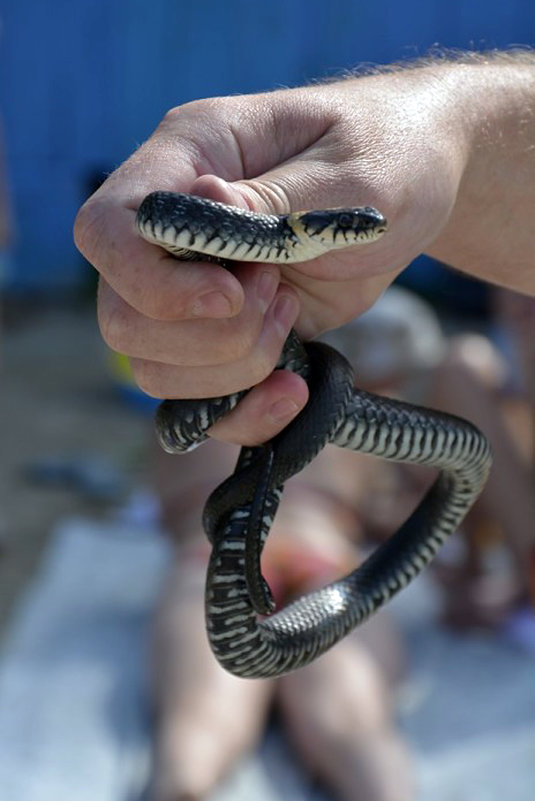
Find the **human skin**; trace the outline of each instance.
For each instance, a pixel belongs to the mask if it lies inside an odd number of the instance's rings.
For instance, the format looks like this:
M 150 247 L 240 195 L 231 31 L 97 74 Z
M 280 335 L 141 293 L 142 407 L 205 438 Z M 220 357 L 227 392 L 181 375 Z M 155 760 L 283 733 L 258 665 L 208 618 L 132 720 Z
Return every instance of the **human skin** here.
M 211 429 L 214 437 L 242 444 L 257 444 L 275 435 L 307 402 L 307 386 L 296 374 L 273 370 L 283 343 L 292 325 L 304 339 L 339 325 L 367 309 L 413 258 L 423 252 L 471 274 L 528 294 L 535 294 L 535 271 L 531 262 L 535 246 L 535 59 L 528 53 L 462 59 L 271 93 L 195 101 L 170 111 L 150 138 L 105 183 L 80 211 L 75 226 L 76 245 L 101 273 L 98 308 L 101 331 L 109 346 L 130 356 L 134 375 L 141 388 L 155 397 L 208 397 L 254 386 L 235 411 Z M 232 273 L 215 264 L 189 262 L 180 266 L 168 253 L 141 240 L 134 228 L 135 213 L 145 194 L 155 189 L 189 192 L 257 211 L 281 213 L 303 209 L 369 204 L 383 211 L 389 222 L 389 231 L 377 242 L 340 251 L 293 266 L 239 264 Z
M 157 450 L 155 478 L 166 526 L 174 545 L 167 578 L 155 614 L 151 654 L 152 689 L 155 711 L 154 774 L 151 801 L 196 801 L 207 797 L 243 754 L 253 749 L 264 732 L 268 711 L 275 702 L 285 734 L 312 778 L 321 778 L 339 801 L 407 801 L 414 797 L 411 763 L 394 720 L 393 689 L 404 675 L 404 652 L 397 629 L 384 610 L 311 665 L 277 679 L 258 680 L 238 678 L 223 670 L 212 656 L 204 630 L 203 602 L 208 545 L 200 524 L 202 500 L 235 461 L 236 449 L 225 443 L 211 441 L 182 460 Z M 287 488 L 266 548 L 268 573 L 282 593 L 304 592 L 328 581 L 363 557 L 356 543 L 361 525 L 360 502 L 374 485 L 374 472 L 365 456 L 329 446 Z M 312 569 L 304 567 L 311 553 L 319 560 Z M 281 560 L 288 568 L 281 571 Z

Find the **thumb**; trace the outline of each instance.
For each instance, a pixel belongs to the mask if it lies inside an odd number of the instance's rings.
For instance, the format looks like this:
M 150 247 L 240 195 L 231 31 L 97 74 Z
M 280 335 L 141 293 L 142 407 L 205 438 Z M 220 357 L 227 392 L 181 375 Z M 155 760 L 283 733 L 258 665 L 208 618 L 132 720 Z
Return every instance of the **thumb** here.
M 343 168 L 339 161 L 327 161 L 318 153 L 317 159 L 311 159 L 309 151 L 308 155 L 300 154 L 285 162 L 254 178 L 229 182 L 215 175 L 204 175 L 197 178 L 189 190 L 194 194 L 241 208 L 269 214 L 284 214 L 312 209 L 362 205 L 370 205 L 368 192 L 366 198 L 356 175 L 351 176 L 348 168 Z

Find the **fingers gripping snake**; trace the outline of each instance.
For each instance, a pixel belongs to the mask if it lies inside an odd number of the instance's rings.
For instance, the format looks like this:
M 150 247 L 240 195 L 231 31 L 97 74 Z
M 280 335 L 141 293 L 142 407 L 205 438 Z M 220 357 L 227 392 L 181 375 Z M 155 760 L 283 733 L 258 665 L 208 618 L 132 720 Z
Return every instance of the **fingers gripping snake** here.
M 309 664 L 406 586 L 431 560 L 449 535 L 455 531 L 482 489 L 492 462 L 488 441 L 472 424 L 459 418 L 354 389 L 353 370 L 342 355 L 322 343 L 301 343 L 293 331 L 287 339 L 277 366 L 300 373 L 309 383 L 310 399 L 303 412 L 272 441 L 258 448 L 242 448 L 234 473 L 213 492 L 205 506 L 203 524 L 212 547 L 205 592 L 207 632 L 213 652 L 222 666 L 240 677 L 273 677 Z M 310 462 L 327 442 L 390 460 L 428 465 L 441 470 L 433 486 L 401 528 L 350 574 L 295 601 L 274 615 L 270 591 L 260 571 L 260 556 L 280 499 L 284 482 Z M 371 207 L 304 212 L 281 216 L 256 214 L 192 196 L 158 191 L 146 197 L 138 211 L 136 225 L 143 238 L 168 250 L 180 259 L 211 260 L 229 267 L 229 260 L 263 261 L 287 264 L 310 259 L 333 249 L 375 240 L 386 230 L 386 219 Z M 204 440 L 208 428 L 237 405 L 245 391 L 217 399 L 163 401 L 157 413 L 156 425 L 161 444 L 169 452 L 186 452 Z

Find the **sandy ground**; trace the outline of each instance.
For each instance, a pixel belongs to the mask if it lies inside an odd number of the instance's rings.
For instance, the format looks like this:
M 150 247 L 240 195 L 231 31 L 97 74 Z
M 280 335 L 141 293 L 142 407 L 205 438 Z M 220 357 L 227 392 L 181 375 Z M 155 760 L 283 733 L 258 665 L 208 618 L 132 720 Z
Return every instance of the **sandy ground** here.
M 151 781 L 151 710 L 146 657 L 153 609 L 168 562 L 167 543 L 158 528 L 71 518 L 56 526 L 38 572 L 13 618 L 0 663 L 0 798 L 21 801 L 147 801 L 151 795 L 145 792 Z M 484 635 L 456 636 L 436 624 L 433 584 L 425 572 L 390 606 L 407 641 L 410 669 L 398 696 L 398 718 L 411 752 L 419 791 L 413 801 L 532 801 L 535 778 L 535 700 L 534 657 L 509 646 L 503 639 Z M 238 764 L 220 788 L 205 801 L 281 801 L 335 801 L 313 783 L 294 757 L 280 726 L 272 725 L 260 747 Z
M 38 565 L 46 541 L 57 520 L 73 514 L 100 516 L 106 513 L 110 505 L 107 499 L 96 498 L 64 481 L 52 484 L 29 478 L 42 461 L 51 459 L 56 464 L 75 458 L 97 460 L 105 468 L 118 471 L 129 486 L 146 473 L 147 444 L 152 434 L 150 418 L 125 404 L 115 390 L 107 369 L 107 352 L 100 337 L 92 303 L 65 308 L 19 309 L 6 308 L 2 347 L 2 391 L 1 395 L 2 457 L 0 464 L 1 535 L 2 551 L 0 562 L 0 626 L 5 623 L 15 600 Z M 111 504 L 122 499 L 111 497 Z
M 2 450 L 0 489 L 2 500 L 2 552 L 0 562 L 0 626 L 9 633 L 0 669 L 0 796 L 18 801 L 63 801 L 74 797 L 110 801 L 139 801 L 150 771 L 150 731 L 143 671 L 146 631 L 166 560 L 161 538 L 144 531 L 139 540 L 110 523 L 131 489 L 147 481 L 152 430 L 151 417 L 124 403 L 114 388 L 91 306 L 10 313 L 3 337 Z M 456 637 L 441 630 L 433 620 L 420 617 L 429 607 L 429 598 L 414 586 L 398 600 L 411 658 L 411 675 L 399 714 L 417 763 L 422 801 L 500 801 L 530 801 L 535 780 L 535 678 L 533 657 L 518 652 L 502 641 L 484 636 Z M 288 759 L 284 742 L 276 732 L 216 796 L 218 801 L 255 797 L 267 801 L 283 798 L 324 801 Z M 97 457 L 97 477 L 113 480 L 115 470 L 122 484 L 107 497 L 89 492 L 80 482 L 50 483 L 51 470 L 35 473 L 43 459 L 88 466 Z

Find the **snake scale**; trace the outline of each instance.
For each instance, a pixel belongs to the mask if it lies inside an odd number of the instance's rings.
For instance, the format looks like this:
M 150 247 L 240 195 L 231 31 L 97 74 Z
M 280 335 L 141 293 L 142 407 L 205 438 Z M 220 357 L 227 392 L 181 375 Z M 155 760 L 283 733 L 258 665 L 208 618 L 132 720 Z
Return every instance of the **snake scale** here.
M 309 383 L 310 399 L 303 412 L 272 441 L 258 448 L 242 448 L 234 473 L 213 492 L 205 505 L 203 525 L 212 545 L 205 592 L 206 626 L 211 647 L 221 666 L 241 677 L 274 677 L 310 663 L 378 609 L 424 569 L 450 534 L 456 530 L 483 487 L 491 464 L 490 444 L 474 425 L 460 418 L 354 389 L 353 370 L 340 353 L 321 343 L 302 343 L 292 331 L 285 344 L 278 366 L 298 372 Z M 327 442 L 394 461 L 423 464 L 439 469 L 438 477 L 418 507 L 399 529 L 350 574 L 299 599 L 274 614 L 272 598 L 261 573 L 260 557 L 281 496 L 284 482 L 308 463 Z M 291 263 L 310 259 L 330 250 L 377 239 L 386 229 L 386 219 L 371 207 L 304 212 L 278 216 L 257 214 L 189 195 L 156 191 L 146 197 L 137 212 L 136 225 L 142 237 L 183 259 L 212 260 L 231 268 L 231 260 Z M 185 452 L 206 439 L 206 430 L 239 403 L 244 391 L 223 398 L 163 401 L 157 413 L 156 424 L 161 444 L 170 452 Z

